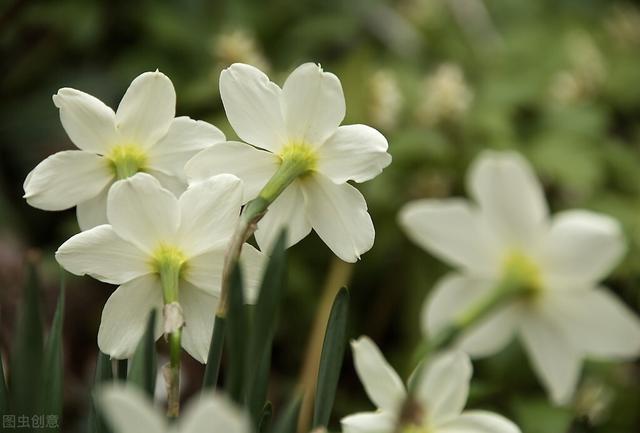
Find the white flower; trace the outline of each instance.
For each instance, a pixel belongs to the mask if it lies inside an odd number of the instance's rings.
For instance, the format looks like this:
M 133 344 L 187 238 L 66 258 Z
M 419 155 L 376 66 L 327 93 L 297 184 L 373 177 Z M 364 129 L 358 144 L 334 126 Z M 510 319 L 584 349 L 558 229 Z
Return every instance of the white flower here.
M 598 283 L 619 261 L 626 250 L 621 231 L 615 219 L 588 211 L 576 210 L 560 212 L 551 219 L 541 187 L 528 163 L 515 152 L 488 152 L 482 154 L 471 167 L 468 189 L 476 204 L 459 199 L 439 200 L 421 200 L 407 205 L 400 213 L 400 222 L 413 241 L 459 269 L 439 281 L 423 310 L 423 327 L 430 335 L 436 333 L 461 312 L 493 289 L 509 270 L 517 269 L 535 291 L 530 296 L 508 305 L 495 313 L 461 339 L 460 346 L 474 357 L 488 356 L 502 349 L 515 334 L 519 335 L 532 361 L 532 365 L 556 403 L 565 403 L 571 398 L 577 382 L 583 358 L 632 358 L 640 354 L 640 321 L 631 311 Z
M 101 281 L 121 286 L 111 295 L 104 308 L 98 335 L 98 343 L 101 350 L 115 358 L 126 358 L 131 356 L 144 331 L 148 315 L 152 309 L 163 310 L 163 292 L 160 274 L 168 270 L 179 277 L 178 296 L 185 323 L 182 339 L 182 346 L 198 361 L 206 362 L 220 287 L 225 251 L 238 219 L 242 195 L 241 181 L 232 175 L 220 175 L 187 189 L 178 199 L 153 177 L 143 172 L 113 184 L 108 197 L 107 215 L 109 224 L 99 226 L 74 236 L 62 245 L 56 253 L 56 259 L 66 269 L 76 275 L 89 275 Z M 246 285 L 250 291 L 254 290 L 260 277 L 263 255 L 246 243 L 241 256 Z M 162 323 L 158 320 L 155 337 L 162 335 Z M 252 291 L 248 296 L 250 300 L 256 296 Z
M 297 243 L 314 229 L 338 257 L 349 262 L 355 261 L 373 245 L 375 231 L 364 198 L 348 181 L 363 182 L 376 177 L 391 161 L 386 140 L 376 129 L 363 125 L 339 126 L 345 115 L 345 101 L 340 82 L 335 75 L 325 72 L 317 65 L 307 62 L 293 71 L 281 89 L 255 67 L 236 63 L 221 73 L 220 90 L 228 119 L 239 137 L 251 145 L 238 142 L 221 143 L 196 155 L 185 167 L 189 181 L 197 181 L 219 173 L 230 173 L 242 178 L 245 188 L 244 202 L 255 198 L 282 163 L 296 159 L 303 162 L 308 169 L 277 198 L 259 224 L 255 236 L 262 251 L 270 246 L 283 226 L 287 226 L 289 246 Z
M 176 423 L 170 424 L 165 416 L 158 411 L 142 392 L 131 386 L 125 386 L 117 384 L 103 386 L 97 393 L 97 401 L 109 424 L 113 428 L 115 433 L 138 433 L 142 432 L 157 433 L 206 433 L 210 432 L 231 433 L 252 433 L 249 417 L 223 396 L 215 393 L 204 394 L 189 405 Z
M 414 397 L 418 406 L 414 409 L 413 425 L 405 426 L 403 433 L 519 433 L 518 427 L 505 418 L 492 412 L 477 410 L 463 411 L 467 400 L 472 372 L 472 367 L 467 355 L 461 351 L 444 353 L 433 358 L 427 365 L 416 383 Z M 393 433 L 397 420 L 407 394 L 405 387 L 395 370 L 389 365 L 375 343 L 368 338 L 363 336 L 352 343 L 355 368 L 368 396 L 377 408 L 376 412 L 359 413 L 345 417 L 341 421 L 344 433 Z
M 186 117 L 175 117 L 176 95 L 173 85 L 167 76 L 157 71 L 141 74 L 131 83 L 116 112 L 94 97 L 72 88 L 61 88 L 53 98 L 54 103 L 60 110 L 60 118 L 63 126 L 71 140 L 80 150 L 62 151 L 47 158 L 35 167 L 24 182 L 25 198 L 30 205 L 43 210 L 62 210 L 77 206 L 77 217 L 81 229 L 85 230 L 106 222 L 106 204 L 109 188 L 117 180 L 142 171 L 153 175 L 167 188 L 178 195 L 186 189 L 184 165 L 193 155 L 215 143 L 226 140 L 224 134 L 214 126 L 202 121 L 196 121 Z

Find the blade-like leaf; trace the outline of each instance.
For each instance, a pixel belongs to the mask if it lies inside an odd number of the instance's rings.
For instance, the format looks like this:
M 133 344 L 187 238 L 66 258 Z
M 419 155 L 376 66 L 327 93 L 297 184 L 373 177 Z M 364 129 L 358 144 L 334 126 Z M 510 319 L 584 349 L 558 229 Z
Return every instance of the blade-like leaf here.
M 317 382 L 313 421 L 313 428 L 322 426 L 327 427 L 333 406 L 345 350 L 349 303 L 349 294 L 347 288 L 342 288 L 337 294 L 333 304 L 326 329 L 320 361 Z
M 128 381 L 137 385 L 148 394 L 151 399 L 154 397 L 157 371 L 157 356 L 155 348 L 155 327 L 157 311 L 154 309 L 149 316 L 145 333 L 140 341 L 132 358 L 130 370 L 128 376 Z
M 39 304 L 39 285 L 36 268 L 32 262 L 28 264 L 28 279 L 25 287 L 24 296 L 14 338 L 13 353 L 10 365 L 10 383 L 12 412 L 19 414 L 24 414 L 30 416 L 39 413 L 38 406 L 41 391 L 43 347 L 42 322 Z
M 215 388 L 217 384 L 219 374 L 221 355 L 223 349 L 226 324 L 226 319 L 216 314 L 214 324 L 212 338 L 209 350 L 207 362 L 203 379 L 202 391 L 203 391 Z
M 98 388 L 101 383 L 109 382 L 113 380 L 113 373 L 112 364 L 109 356 L 99 351 L 96 363 L 96 367 L 94 383 L 94 391 Z M 92 396 L 91 400 L 89 418 L 88 422 L 89 426 L 89 432 L 94 433 L 111 433 L 110 429 L 97 409 L 94 398 Z
M 267 401 L 263 407 L 259 424 L 258 431 L 260 433 L 266 433 L 269 428 L 271 421 L 273 408 L 271 402 Z
M 230 282 L 229 299 L 229 305 L 227 318 L 228 332 L 227 344 L 229 357 L 228 359 L 227 378 L 227 390 L 232 399 L 238 404 L 242 404 L 243 396 L 245 373 L 244 365 L 246 353 L 247 333 L 247 317 L 244 305 L 243 288 L 240 268 L 236 266 L 232 274 Z
M 62 392 L 63 376 L 63 358 L 62 335 L 64 319 L 65 291 L 64 272 L 61 279 L 61 286 L 56 309 L 45 349 L 43 386 L 44 392 L 42 395 L 43 399 L 42 403 L 43 413 L 50 415 L 56 415 L 59 421 L 62 416 L 63 396 Z
M 259 422 L 265 402 L 268 385 L 268 376 L 270 368 L 271 349 L 279 307 L 285 285 L 286 255 L 285 251 L 286 241 L 286 233 L 283 229 L 276 242 L 262 280 L 258 300 L 254 310 L 254 319 L 251 329 L 249 352 L 246 374 L 247 392 L 247 406 L 255 423 Z
M 302 397 L 295 395 L 287 405 L 284 411 L 278 418 L 270 432 L 272 433 L 296 433 L 299 414 L 302 402 Z

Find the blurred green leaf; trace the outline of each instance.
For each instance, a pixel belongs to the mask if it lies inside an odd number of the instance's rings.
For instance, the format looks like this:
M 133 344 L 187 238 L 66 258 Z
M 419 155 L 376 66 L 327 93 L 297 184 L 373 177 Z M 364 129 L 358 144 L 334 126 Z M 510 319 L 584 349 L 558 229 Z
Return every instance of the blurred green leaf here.
M 45 350 L 43 386 L 44 391 L 42 403 L 43 413 L 50 415 L 56 415 L 60 421 L 62 417 L 63 399 L 63 377 L 64 373 L 63 364 L 63 341 L 62 336 L 64 320 L 65 302 L 65 277 L 63 272 L 57 305 Z
M 258 433 L 266 433 L 271 425 L 271 421 L 273 409 L 271 402 L 267 401 L 263 407 L 260 419 L 258 426 Z
M 113 374 L 112 363 L 110 357 L 100 351 L 98 351 L 93 391 L 94 391 L 103 383 L 113 381 Z M 91 399 L 89 418 L 88 419 L 89 431 L 92 433 L 111 433 L 111 429 L 110 429 L 97 408 L 93 395 Z
M 336 295 L 328 321 L 320 361 L 316 389 L 316 393 L 312 428 L 323 426 L 327 428 L 332 410 L 345 351 L 349 304 L 349 291 L 343 287 Z
M 221 355 L 224 345 L 226 323 L 226 319 L 216 314 L 215 316 L 213 332 L 209 350 L 207 362 L 203 379 L 202 391 L 214 388 L 216 387 L 220 367 Z
M 514 422 L 520 427 L 523 432 L 532 433 L 550 433 L 567 432 L 573 418 L 570 409 L 552 406 L 547 400 L 540 398 L 533 398 L 531 399 L 518 399 L 513 404 L 515 416 Z
M 127 380 L 128 368 L 128 360 L 126 359 L 116 360 L 116 373 L 118 380 L 125 381 Z
M 33 263 L 28 263 L 27 282 L 24 291 L 24 296 L 18 321 L 14 341 L 13 352 L 10 365 L 10 384 L 11 396 L 10 400 L 13 412 L 18 414 L 33 415 L 37 413 L 42 387 L 42 375 L 43 345 L 42 322 L 39 304 L 39 284 L 36 267 Z
M 227 318 L 228 326 L 228 337 L 226 341 L 228 349 L 228 361 L 226 389 L 233 400 L 239 404 L 243 403 L 243 397 L 245 374 L 245 367 L 246 346 L 248 341 L 247 334 L 247 317 L 244 302 L 242 278 L 240 267 L 236 266 L 231 275 L 229 295 L 229 305 Z
M 299 414 L 302 402 L 302 398 L 298 395 L 295 395 L 289 402 L 282 413 L 274 424 L 271 433 L 296 433 Z
M 135 384 L 145 391 L 152 400 L 154 398 L 157 370 L 157 356 L 155 348 L 155 325 L 158 312 L 154 309 L 149 316 L 145 332 L 135 351 L 131 362 L 131 366 L 127 380 Z
M 269 261 L 263 276 L 257 303 L 255 307 L 251 329 L 249 349 L 249 354 L 246 365 L 247 397 L 246 403 L 250 413 L 256 424 L 260 421 L 262 414 L 262 409 L 265 403 L 269 376 L 272 343 L 280 304 L 285 284 L 286 256 L 285 250 L 286 242 L 286 232 L 282 231 L 276 241 Z
M 9 392 L 6 384 L 5 377 L 3 362 L 1 355 L 0 358 L 0 413 L 8 413 L 9 409 Z

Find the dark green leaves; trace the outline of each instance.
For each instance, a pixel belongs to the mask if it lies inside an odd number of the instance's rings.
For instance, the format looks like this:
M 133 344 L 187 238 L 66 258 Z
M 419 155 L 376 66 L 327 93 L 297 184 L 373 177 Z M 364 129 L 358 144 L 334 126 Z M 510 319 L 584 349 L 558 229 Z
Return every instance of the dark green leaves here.
M 346 288 L 342 288 L 337 294 L 332 307 L 328 322 L 324 340 L 318 373 L 313 421 L 313 428 L 327 426 L 333 406 L 345 350 L 349 302 L 349 294 Z
M 282 414 L 274 425 L 270 433 L 295 433 L 297 429 L 298 418 L 302 402 L 302 398 L 296 395 L 288 404 Z
M 137 385 L 146 392 L 151 399 L 154 396 L 157 370 L 157 357 L 155 347 L 155 328 L 158 312 L 154 309 L 149 316 L 145 333 L 140 341 L 132 358 L 130 372 L 129 370 L 128 381 Z
M 113 375 L 112 364 L 109 356 L 99 351 L 96 362 L 96 367 L 94 383 L 94 390 L 98 388 L 100 384 L 114 380 L 113 379 Z M 89 431 L 93 433 L 108 433 L 111 431 L 108 427 L 96 406 L 94 399 L 92 398 L 89 417 Z
M 10 405 L 13 413 L 29 415 L 35 415 L 38 411 L 38 403 L 41 397 L 42 375 L 43 342 L 42 325 L 39 303 L 39 285 L 36 268 L 33 263 L 29 263 L 27 282 L 17 324 L 13 348 L 13 353 L 10 366 Z
M 63 273 L 62 278 L 60 291 L 57 305 L 47 342 L 45 350 L 43 377 L 43 388 L 44 392 L 42 401 L 43 413 L 49 415 L 56 415 L 60 421 L 62 417 L 63 399 L 63 357 L 62 334 L 64 319 L 65 289 Z
M 236 266 L 232 274 L 230 283 L 228 317 L 227 316 L 228 334 L 227 344 L 228 352 L 227 385 L 227 390 L 233 400 L 239 404 L 243 404 L 243 397 L 245 374 L 245 368 L 247 333 L 247 317 L 244 302 L 242 279 L 240 268 Z
M 215 388 L 219 374 L 221 355 L 223 350 L 226 327 L 226 319 L 216 314 L 214 322 L 214 327 L 205 370 L 202 387 L 203 391 L 210 389 Z

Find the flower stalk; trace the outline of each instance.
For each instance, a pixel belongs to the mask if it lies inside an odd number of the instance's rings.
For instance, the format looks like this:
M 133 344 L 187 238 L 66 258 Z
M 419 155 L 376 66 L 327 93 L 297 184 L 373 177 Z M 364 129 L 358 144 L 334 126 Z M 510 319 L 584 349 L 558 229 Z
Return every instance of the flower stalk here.
M 184 321 L 182 310 L 178 302 L 179 296 L 179 283 L 181 263 L 177 261 L 168 260 L 159 266 L 161 284 L 162 284 L 164 304 L 165 304 L 163 313 L 164 319 L 164 331 L 169 344 L 170 360 L 168 370 L 165 370 L 165 378 L 167 385 L 167 416 L 171 418 L 178 417 L 180 409 L 180 379 L 181 357 L 181 344 L 182 328 Z

